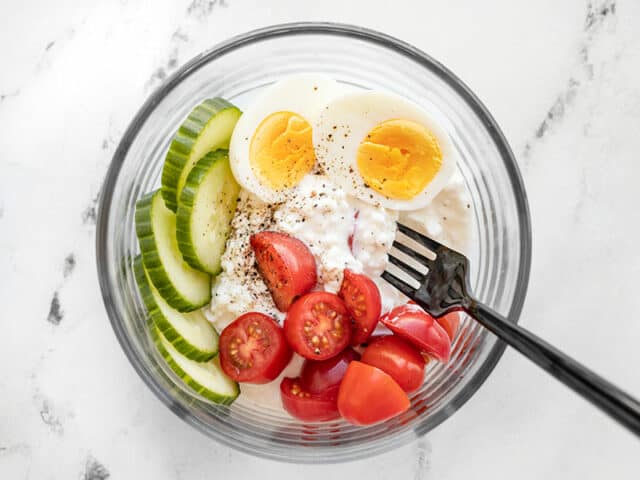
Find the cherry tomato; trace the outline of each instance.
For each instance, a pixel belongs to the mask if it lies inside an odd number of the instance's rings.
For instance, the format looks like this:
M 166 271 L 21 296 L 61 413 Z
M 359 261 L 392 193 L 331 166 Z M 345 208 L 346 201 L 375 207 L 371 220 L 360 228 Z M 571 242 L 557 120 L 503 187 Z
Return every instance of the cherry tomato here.
M 352 335 L 351 344 L 355 346 L 364 342 L 370 337 L 374 330 L 380 316 L 381 310 L 381 299 L 379 291 L 375 284 L 371 279 L 364 275 L 355 273 L 345 268 L 344 272 L 342 285 L 338 294 L 343 301 L 352 320 Z
M 425 362 L 422 356 L 416 348 L 405 340 L 397 336 L 391 335 L 387 335 L 374 338 L 363 352 L 361 362 L 377 367 L 392 377 L 405 392 L 411 392 L 416 390 L 422 385 L 424 377 Z
M 458 330 L 460 322 L 460 312 L 452 312 L 436 319 L 437 322 L 444 328 L 448 335 L 451 341 L 453 341 Z
M 408 340 L 413 344 L 426 353 L 441 361 L 445 362 L 449 360 L 451 345 L 451 341 L 445 329 L 431 316 L 416 304 L 407 304 L 395 308 L 381 318 L 380 321 L 394 333 Z
M 328 394 L 312 394 L 302 388 L 299 378 L 284 378 L 280 385 L 281 398 L 284 409 L 295 418 L 304 421 L 326 421 L 335 419 L 339 417 L 337 405 L 337 392 L 331 392 Z
M 312 292 L 298 299 L 289 310 L 284 322 L 284 329 L 286 337 L 292 349 L 303 357 L 313 360 L 325 360 L 338 354 L 349 344 L 351 333 L 351 327 L 347 311 L 342 301 L 337 295 L 326 292 Z
M 315 394 L 333 391 L 337 394 L 337 390 L 349 364 L 351 361 L 360 359 L 360 354 L 351 348 L 347 348 L 339 354 L 326 360 L 321 361 L 305 360 L 302 367 L 300 375 L 300 382 L 302 387 L 309 392 Z
M 281 311 L 286 313 L 296 298 L 310 291 L 315 285 L 317 281 L 316 263 L 312 254 L 305 244 L 295 238 L 283 233 L 265 231 L 251 236 L 250 242 L 255 254 L 257 267 L 268 288 L 277 307 Z
M 283 330 L 274 319 L 264 314 L 256 312 L 250 312 L 239 317 L 230 324 L 222 331 L 219 341 L 219 351 L 221 367 L 228 376 L 237 382 L 258 383 L 266 383 L 275 379 L 288 364 L 293 353 L 287 343 Z
M 344 419 L 355 425 L 368 425 L 384 421 L 406 411 L 410 405 L 409 399 L 403 389 L 387 374 L 378 368 L 358 361 L 352 361 L 349 366 L 340 386 L 337 405 L 340 413 Z
M 452 312 L 436 319 L 436 320 L 446 331 L 452 342 L 459 327 L 461 316 L 460 318 L 461 312 Z M 418 305 L 412 299 L 407 303 L 414 305 Z

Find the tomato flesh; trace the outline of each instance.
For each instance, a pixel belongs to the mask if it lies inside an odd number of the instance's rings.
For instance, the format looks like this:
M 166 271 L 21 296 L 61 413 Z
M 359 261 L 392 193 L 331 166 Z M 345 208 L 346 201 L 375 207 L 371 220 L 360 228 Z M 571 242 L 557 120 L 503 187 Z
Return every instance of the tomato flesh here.
M 343 280 L 338 296 L 343 300 L 352 321 L 352 333 L 351 344 L 355 346 L 365 342 L 372 334 L 380 316 L 381 310 L 381 297 L 378 288 L 372 280 L 364 275 L 355 273 L 348 269 L 344 269 Z
M 363 352 L 361 362 L 377 367 L 392 377 L 404 391 L 408 393 L 417 390 L 423 383 L 425 367 L 425 362 L 422 356 L 416 348 L 405 340 L 397 336 L 391 335 L 387 335 L 374 338 Z
M 348 367 L 339 389 L 337 405 L 339 412 L 346 421 L 355 425 L 369 425 L 384 421 L 406 411 L 410 405 L 409 399 L 403 389 L 387 374 L 378 368 L 358 361 L 352 361 Z
M 342 301 L 337 295 L 326 292 L 312 292 L 298 299 L 290 308 L 284 322 L 284 329 L 287 340 L 292 349 L 303 357 L 313 360 L 325 360 L 338 354 L 348 346 L 351 334 L 351 328 L 348 313 Z
M 455 311 L 435 319 L 446 331 L 451 341 L 453 341 L 458 330 L 460 324 L 462 312 L 458 311 Z M 407 304 L 417 305 L 415 301 L 411 300 Z
M 360 360 L 360 354 L 348 347 L 339 354 L 326 360 L 321 361 L 305 360 L 302 367 L 300 375 L 300 382 L 302 387 L 307 391 L 313 394 L 318 394 L 333 391 L 337 394 L 337 390 L 350 362 L 356 360 Z
M 284 233 L 265 231 L 251 236 L 250 243 L 255 254 L 257 268 L 269 290 L 276 306 L 281 311 L 286 313 L 296 298 L 310 291 L 317 284 L 317 275 L 315 259 L 306 245 L 299 240 Z
M 444 328 L 448 335 L 451 341 L 453 341 L 458 330 L 460 322 L 460 312 L 452 312 L 436 319 L 437 322 Z
M 327 394 L 313 394 L 303 389 L 299 378 L 284 378 L 280 385 L 281 398 L 284 409 L 291 415 L 299 420 L 311 422 L 320 421 L 327 421 L 339 418 L 339 414 L 337 406 L 337 392 L 331 392 Z
M 451 341 L 447 331 L 430 315 L 417 305 L 409 303 L 395 308 L 381 318 L 380 321 L 395 334 L 399 335 L 407 340 L 424 352 L 441 361 L 446 362 L 450 358 Z
M 224 372 L 235 381 L 260 384 L 269 382 L 276 379 L 291 359 L 292 352 L 286 340 L 283 330 L 274 319 L 259 312 L 250 312 L 239 317 L 226 327 L 220 335 L 219 346 L 220 363 Z

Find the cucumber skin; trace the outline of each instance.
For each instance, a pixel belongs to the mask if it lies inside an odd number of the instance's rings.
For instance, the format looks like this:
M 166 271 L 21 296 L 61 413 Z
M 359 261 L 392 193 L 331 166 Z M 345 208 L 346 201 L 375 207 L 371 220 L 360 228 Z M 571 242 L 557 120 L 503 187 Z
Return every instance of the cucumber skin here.
M 174 212 L 178 210 L 178 201 L 179 197 L 178 184 L 182 172 L 190 160 L 189 155 L 201 132 L 212 118 L 221 112 L 228 109 L 234 109 L 241 113 L 234 105 L 221 98 L 206 99 L 193 110 L 179 128 L 173 138 L 166 156 L 162 174 L 162 195 L 168 208 Z M 221 145 L 227 149 L 229 145 Z
M 204 181 L 211 168 L 219 161 L 228 160 L 228 150 L 217 150 L 207 154 L 197 162 L 190 172 L 181 193 L 177 215 L 176 232 L 178 245 L 185 261 L 193 268 L 210 274 L 215 276 L 221 272 L 222 268 L 220 265 L 217 270 L 213 271 L 201 263 L 197 252 L 194 247 L 195 244 L 192 237 L 191 222 L 191 213 L 196 201 L 197 194 L 201 183 Z M 240 191 L 240 187 L 236 182 L 237 187 L 236 198 L 236 203 Z M 231 177 L 231 181 L 235 182 L 235 178 Z M 230 230 L 227 231 L 227 237 Z
M 177 351 L 186 357 L 197 362 L 205 362 L 213 358 L 217 355 L 218 351 L 212 352 L 203 351 L 191 344 L 179 334 L 166 318 L 160 309 L 154 297 L 145 272 L 142 258 L 139 254 L 134 260 L 133 264 L 135 277 L 141 297 L 147 309 L 149 317 L 155 326 L 160 331 L 167 341 L 169 341 Z M 211 327 L 212 335 L 219 336 L 212 325 Z
M 151 337 L 159 352 L 169 366 L 180 378 L 183 383 L 202 397 L 217 404 L 226 405 L 231 405 L 240 394 L 240 389 L 236 381 L 237 392 L 235 396 L 228 396 L 217 394 L 208 389 L 192 378 L 176 363 L 170 354 L 163 345 L 160 337 L 162 334 L 156 327 L 151 327 Z M 209 361 L 217 361 L 217 359 L 213 359 Z M 216 367 L 220 368 L 219 363 Z
M 153 199 L 161 192 L 157 190 L 144 195 L 136 204 L 135 218 L 136 232 L 138 238 L 144 266 L 152 282 L 165 301 L 173 308 L 181 312 L 189 312 L 203 307 L 211 301 L 211 279 L 209 279 L 209 296 L 200 303 L 193 303 L 185 298 L 174 287 L 162 263 L 154 237 L 152 221 L 153 211 Z

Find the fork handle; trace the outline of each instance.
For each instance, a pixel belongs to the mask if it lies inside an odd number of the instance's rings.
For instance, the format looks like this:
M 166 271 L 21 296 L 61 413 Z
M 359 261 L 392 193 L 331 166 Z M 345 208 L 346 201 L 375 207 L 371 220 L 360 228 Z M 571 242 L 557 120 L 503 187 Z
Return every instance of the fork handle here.
M 544 370 L 599 408 L 640 437 L 640 402 L 600 376 L 519 325 L 510 322 L 493 310 L 475 300 L 471 300 L 465 310 L 485 327 L 509 345 L 517 350 Z

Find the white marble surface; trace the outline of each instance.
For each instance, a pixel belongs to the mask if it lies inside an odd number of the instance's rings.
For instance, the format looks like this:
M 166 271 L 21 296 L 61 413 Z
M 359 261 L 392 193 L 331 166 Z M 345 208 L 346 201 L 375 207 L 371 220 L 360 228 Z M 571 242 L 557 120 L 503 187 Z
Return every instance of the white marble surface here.
M 367 0 L 280 1 L 218 0 L 170 1 L 29 0 L 0 3 L 0 318 L 4 338 L 0 350 L 0 479 L 256 478 L 389 478 L 442 479 L 637 478 L 640 461 L 638 440 L 515 353 L 507 352 L 488 381 L 460 412 L 419 442 L 373 459 L 337 466 L 285 465 L 253 458 L 212 442 L 181 422 L 152 395 L 128 364 L 110 328 L 98 289 L 94 257 L 95 199 L 116 144 L 141 102 L 168 74 L 198 52 L 230 36 L 260 26 L 293 20 L 332 20 L 371 26 L 413 43 L 447 64 L 475 90 L 494 114 L 518 156 L 530 197 L 534 237 L 533 270 L 522 323 L 640 397 L 640 332 L 638 291 L 640 226 L 638 210 L 640 167 L 640 5 L 636 0 L 488 1 L 431 2 Z

